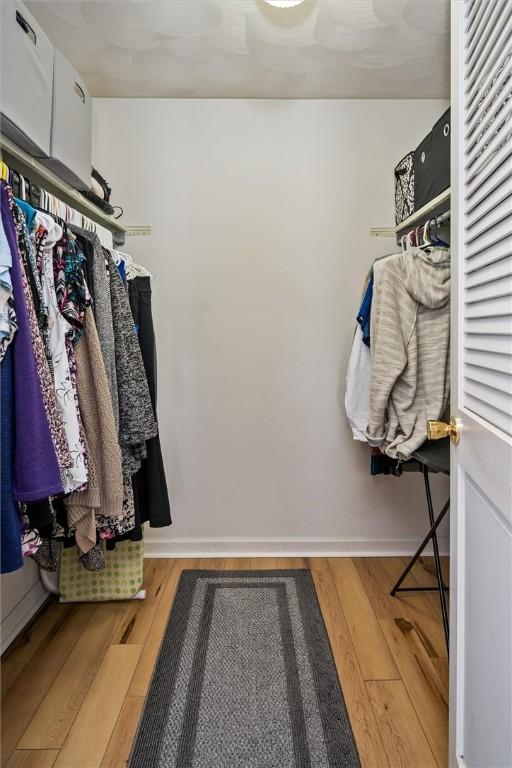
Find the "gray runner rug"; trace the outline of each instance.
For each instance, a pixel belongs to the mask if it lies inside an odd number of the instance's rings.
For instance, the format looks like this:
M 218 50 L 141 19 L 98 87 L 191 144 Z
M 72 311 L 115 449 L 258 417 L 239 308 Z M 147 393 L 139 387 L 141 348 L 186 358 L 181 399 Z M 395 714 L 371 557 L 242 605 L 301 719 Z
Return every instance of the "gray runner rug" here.
M 310 570 L 232 571 L 194 571 L 183 571 L 164 636 L 129 763 L 129 768 L 361 768 L 354 740 Z

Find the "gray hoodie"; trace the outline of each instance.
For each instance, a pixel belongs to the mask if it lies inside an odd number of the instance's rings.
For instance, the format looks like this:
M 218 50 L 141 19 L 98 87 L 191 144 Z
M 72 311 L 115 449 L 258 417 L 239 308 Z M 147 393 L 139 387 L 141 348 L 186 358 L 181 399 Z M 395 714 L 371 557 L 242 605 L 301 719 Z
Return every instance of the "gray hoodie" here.
M 370 444 L 379 447 L 389 456 L 405 460 L 426 440 L 426 420 L 440 418 L 449 403 L 450 295 L 450 253 L 437 247 L 427 251 L 415 248 L 375 263 L 371 321 L 371 358 L 370 407 L 367 437 Z

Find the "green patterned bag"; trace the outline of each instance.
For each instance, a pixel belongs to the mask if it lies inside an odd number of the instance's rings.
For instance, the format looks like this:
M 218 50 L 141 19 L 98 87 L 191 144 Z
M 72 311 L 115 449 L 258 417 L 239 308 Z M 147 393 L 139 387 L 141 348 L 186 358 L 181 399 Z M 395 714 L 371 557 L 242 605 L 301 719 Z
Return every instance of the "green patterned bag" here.
M 117 543 L 114 550 L 105 550 L 105 569 L 99 572 L 89 571 L 79 562 L 79 552 L 78 547 L 62 548 L 59 579 L 60 595 L 60 602 L 93 602 L 130 599 L 136 595 L 141 588 L 143 580 L 143 565 L 144 545 L 143 541 L 134 542 L 126 541 Z

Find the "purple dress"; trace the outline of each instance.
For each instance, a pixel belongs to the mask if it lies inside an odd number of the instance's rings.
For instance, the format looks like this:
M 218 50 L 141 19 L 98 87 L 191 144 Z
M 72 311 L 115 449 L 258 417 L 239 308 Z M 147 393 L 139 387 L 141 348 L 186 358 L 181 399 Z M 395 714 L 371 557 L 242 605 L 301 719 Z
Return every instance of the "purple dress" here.
M 44 406 L 32 342 L 27 310 L 24 300 L 24 295 L 15 228 L 10 209 L 6 187 L 2 184 L 1 193 L 1 211 L 3 224 L 12 257 L 11 275 L 13 287 L 14 306 L 18 322 L 18 328 L 13 343 L 14 405 L 14 423 L 15 437 L 14 442 L 13 497 L 19 501 L 34 501 L 63 493 L 63 489 L 59 467 Z

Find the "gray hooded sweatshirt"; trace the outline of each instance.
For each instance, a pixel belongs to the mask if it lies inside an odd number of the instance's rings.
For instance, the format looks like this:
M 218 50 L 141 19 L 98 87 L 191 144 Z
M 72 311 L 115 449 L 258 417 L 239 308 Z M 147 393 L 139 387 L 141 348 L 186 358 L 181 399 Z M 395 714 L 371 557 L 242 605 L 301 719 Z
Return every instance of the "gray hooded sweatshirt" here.
M 450 295 L 450 254 L 445 250 L 433 247 L 429 252 L 414 248 L 375 263 L 371 321 L 371 369 L 369 421 L 367 431 L 368 442 L 395 459 L 406 460 L 426 440 L 426 420 L 440 419 L 449 403 Z

